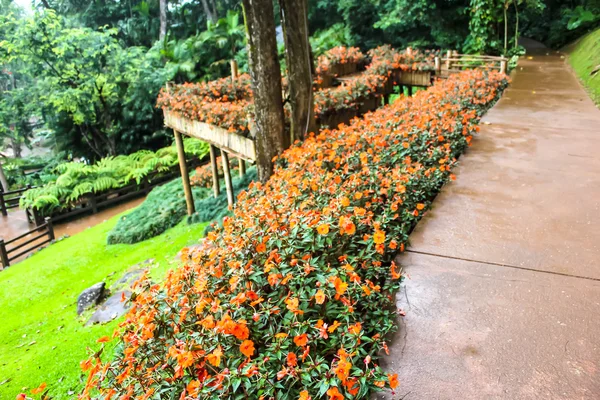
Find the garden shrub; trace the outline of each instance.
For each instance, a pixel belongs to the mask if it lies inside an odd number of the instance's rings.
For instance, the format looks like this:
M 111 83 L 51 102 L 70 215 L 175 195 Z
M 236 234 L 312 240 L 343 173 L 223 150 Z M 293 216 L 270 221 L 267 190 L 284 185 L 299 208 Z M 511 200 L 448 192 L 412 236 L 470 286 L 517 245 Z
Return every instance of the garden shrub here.
M 144 202 L 129 213 L 121 217 L 108 235 L 107 240 L 108 244 L 126 243 L 131 244 L 152 238 L 177 225 L 186 216 L 186 201 L 181 178 L 177 178 L 161 186 L 155 187 L 148 195 Z M 204 188 L 194 187 L 192 191 L 195 200 L 203 199 L 210 195 L 210 191 Z
M 387 352 L 386 336 L 395 329 L 396 315 L 394 293 L 399 287 L 400 267 L 392 262 L 396 253 L 404 249 L 409 233 L 447 180 L 458 155 L 468 146 L 482 113 L 496 101 L 508 78 L 496 72 L 468 71 L 436 83 L 432 88 L 396 102 L 336 130 L 324 130 L 289 149 L 278 159 L 274 175 L 264 184 L 254 183 L 238 197 L 233 216 L 223 219 L 223 227 L 209 233 L 202 248 L 182 251 L 183 266 L 169 272 L 162 285 L 140 282 L 132 310 L 113 337 L 119 338 L 114 357 L 104 362 L 96 355 L 81 363 L 89 378 L 82 396 L 194 399 L 365 399 L 376 390 L 398 385 L 396 375 L 387 375 L 377 364 L 382 352 Z
M 182 178 L 177 178 L 166 184 L 153 189 L 142 204 L 129 213 L 121 217 L 113 229 L 109 232 L 107 240 L 108 244 L 126 243 L 131 244 L 152 238 L 175 226 L 185 218 L 187 210 Z M 192 190 L 196 211 L 192 216 L 188 217 L 188 223 L 200 223 L 213 221 L 226 215 L 228 211 L 228 203 L 223 185 L 221 183 L 223 190 L 216 199 L 211 189 L 200 187 L 192 187 Z M 236 194 L 247 188 L 251 181 L 256 179 L 256 168 L 250 168 L 243 178 L 233 177 L 232 184 Z

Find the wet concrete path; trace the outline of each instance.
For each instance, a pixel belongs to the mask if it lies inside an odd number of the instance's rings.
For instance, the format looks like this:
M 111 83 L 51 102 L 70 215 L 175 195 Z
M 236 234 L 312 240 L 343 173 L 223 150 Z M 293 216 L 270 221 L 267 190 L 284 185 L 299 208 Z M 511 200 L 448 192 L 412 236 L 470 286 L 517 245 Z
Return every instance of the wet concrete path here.
M 393 399 L 600 399 L 600 208 L 600 112 L 591 101 L 559 54 L 545 52 L 520 62 L 511 85 L 501 100 L 484 118 L 481 134 L 460 161 L 456 182 L 446 186 L 411 236 L 411 249 L 398 259 L 408 276 L 398 297 L 398 306 L 406 311 L 384 365 L 389 370 L 398 373 L 400 385 Z

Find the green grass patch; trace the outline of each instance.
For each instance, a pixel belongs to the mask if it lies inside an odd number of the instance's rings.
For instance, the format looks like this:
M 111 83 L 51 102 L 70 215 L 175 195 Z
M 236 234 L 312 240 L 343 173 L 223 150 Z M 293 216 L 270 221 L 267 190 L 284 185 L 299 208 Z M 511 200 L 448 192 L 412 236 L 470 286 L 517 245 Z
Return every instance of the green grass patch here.
M 120 216 L 115 217 L 90 229 L 54 244 L 25 260 L 0 273 L 0 399 L 14 399 L 19 392 L 39 386 L 43 382 L 47 382 L 51 397 L 58 399 L 75 398 L 81 387 L 79 362 L 87 357 L 88 347 L 98 349 L 96 341 L 99 337 L 111 334 L 118 322 L 88 327 L 83 327 L 84 321 L 76 316 L 76 299 L 82 290 L 103 280 L 109 285 L 133 265 L 154 257 L 157 264 L 151 271 L 151 276 L 158 280 L 162 278 L 166 270 L 175 265 L 175 257 L 182 247 L 197 243 L 205 228 L 205 224 L 188 225 L 184 222 L 152 239 L 132 245 L 122 244 L 106 245 L 107 234 L 116 224 Z
M 588 90 L 590 96 L 595 103 L 600 106 L 600 71 L 592 75 L 592 71 L 600 65 L 600 28 L 585 36 L 576 43 L 573 50 L 569 56 L 569 61 L 579 78 Z

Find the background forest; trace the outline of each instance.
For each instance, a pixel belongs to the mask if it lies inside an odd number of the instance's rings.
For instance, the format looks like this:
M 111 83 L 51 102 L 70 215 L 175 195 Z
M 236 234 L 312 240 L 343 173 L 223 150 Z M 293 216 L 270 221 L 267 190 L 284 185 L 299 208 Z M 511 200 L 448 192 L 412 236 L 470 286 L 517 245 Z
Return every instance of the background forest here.
M 158 90 L 169 81 L 181 82 L 213 79 L 229 75 L 229 59 L 236 58 L 243 72 L 247 68 L 244 25 L 239 0 L 175 1 L 171 0 L 127 1 L 37 0 L 32 2 L 32 11 L 22 9 L 12 0 L 0 0 L 0 147 L 4 148 L 3 154 L 19 158 L 26 147 L 39 143 L 51 148 L 53 157 L 62 159 L 83 158 L 93 161 L 108 155 L 126 154 L 142 149 L 157 149 L 169 144 L 171 137 L 163 128 L 161 112 L 155 107 Z M 396 47 L 458 49 L 474 53 L 513 54 L 521 51 L 516 42 L 518 35 L 530 37 L 555 48 L 562 46 L 598 25 L 600 18 L 600 0 L 310 0 L 309 27 L 314 57 L 337 45 L 357 46 L 365 50 L 387 42 Z

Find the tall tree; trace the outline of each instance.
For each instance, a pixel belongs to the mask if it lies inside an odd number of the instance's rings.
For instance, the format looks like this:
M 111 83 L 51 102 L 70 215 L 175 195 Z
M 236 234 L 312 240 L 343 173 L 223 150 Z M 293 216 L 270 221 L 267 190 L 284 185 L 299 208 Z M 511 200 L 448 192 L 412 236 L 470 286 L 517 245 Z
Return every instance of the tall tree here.
M 310 43 L 308 36 L 308 24 L 307 20 L 308 8 L 307 0 L 279 0 L 284 37 L 286 48 L 286 58 L 288 70 L 288 78 L 290 102 L 292 110 L 290 132 L 291 140 L 303 139 L 306 133 L 316 130 L 316 125 L 314 115 L 312 84 L 312 67 Z
M 163 41 L 166 35 L 167 31 L 167 17 L 168 1 L 166 0 L 159 0 L 160 14 L 160 24 L 159 41 Z
M 207 19 L 214 23 L 216 23 L 218 19 L 216 4 L 214 0 L 202 0 L 202 3 Z
M 252 78 L 255 112 L 257 160 L 257 171 L 260 180 L 264 182 L 271 176 L 273 167 L 273 158 L 285 149 L 287 143 L 284 133 L 284 118 L 283 114 L 280 64 L 278 58 L 273 5 L 271 0 L 243 0 L 244 17 L 247 29 L 247 40 L 249 51 L 249 65 Z

